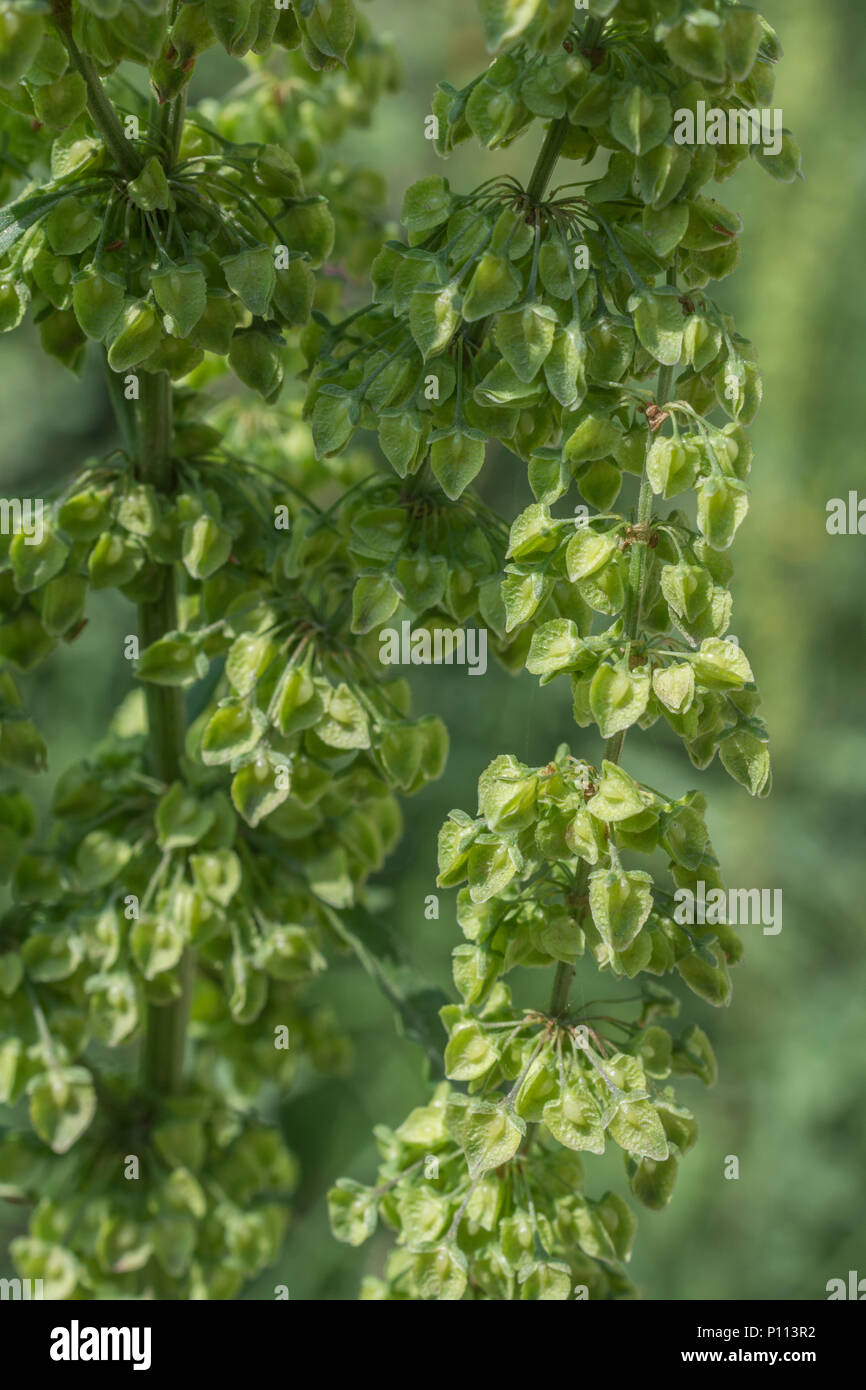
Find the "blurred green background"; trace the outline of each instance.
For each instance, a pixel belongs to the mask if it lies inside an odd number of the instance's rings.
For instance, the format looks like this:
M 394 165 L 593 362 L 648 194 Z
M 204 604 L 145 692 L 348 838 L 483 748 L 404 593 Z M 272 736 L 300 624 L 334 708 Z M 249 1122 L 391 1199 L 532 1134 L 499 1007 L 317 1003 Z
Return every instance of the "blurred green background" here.
M 785 50 L 775 101 L 803 148 L 806 182 L 779 186 L 750 162 L 718 195 L 745 218 L 741 268 L 717 293 L 761 352 L 765 403 L 756 423 L 751 515 L 737 538 L 733 628 L 753 660 L 773 738 L 775 785 L 772 800 L 753 802 L 716 768 L 698 775 L 672 737 L 656 731 L 628 739 L 631 773 L 680 792 L 699 783 L 709 796 L 711 833 L 729 885 L 783 889 L 785 925 L 775 938 L 745 927 L 747 950 L 729 1011 L 717 1012 L 696 1001 L 683 1009 L 711 1035 L 721 1073 L 714 1091 L 683 1081 L 678 1092 L 699 1118 L 702 1138 L 683 1165 L 672 1205 L 661 1215 L 640 1210 L 633 1276 L 649 1299 L 823 1299 L 827 1280 L 866 1267 L 863 1176 L 866 1156 L 866 960 L 862 938 L 865 731 L 861 712 L 866 663 L 862 606 L 866 537 L 826 535 L 826 503 L 859 487 L 866 433 L 866 297 L 862 292 L 866 173 L 861 93 L 866 87 L 862 0 L 765 0 L 763 11 L 779 31 Z M 395 1125 L 428 1094 L 420 1051 L 397 1037 L 388 1007 L 357 966 L 339 963 L 313 987 L 315 996 L 332 1006 L 354 1043 L 353 1073 L 343 1079 L 302 1078 L 282 1106 L 285 1130 L 305 1169 L 292 1230 L 279 1264 L 244 1295 L 267 1299 L 284 1282 L 292 1299 L 352 1299 L 364 1271 L 379 1272 L 387 1240 L 351 1252 L 329 1236 L 323 1194 L 340 1174 L 370 1180 L 376 1163 L 370 1128 L 379 1121 Z M 509 678 L 492 667 L 484 681 L 443 667 L 416 678 L 416 709 L 441 713 L 452 731 L 451 761 L 444 779 L 405 807 L 406 836 L 380 882 L 387 922 L 421 971 L 450 991 L 449 955 L 459 938 L 451 894 L 442 893 L 440 921 L 424 920 L 424 898 L 435 889 L 435 833 L 451 806 L 474 811 L 476 777 L 499 751 L 541 764 L 563 739 L 591 760 L 600 754 L 594 733 L 574 729 L 565 681 L 540 691 L 533 677 Z M 383 101 L 374 127 L 352 137 L 351 154 L 388 174 L 395 214 L 407 183 L 443 169 L 459 189 L 506 167 L 524 175 L 536 155 L 539 129 L 502 155 L 463 145 L 444 167 L 423 137 L 423 119 L 439 77 L 459 85 L 487 62 L 471 0 L 373 0 L 365 8 L 378 27 L 393 33 L 407 71 L 404 91 Z M 0 339 L 0 494 L 38 496 L 86 456 L 111 446 L 114 427 L 95 363 L 80 382 L 41 355 L 32 331 Z M 130 678 L 120 647 L 134 619 L 121 600 L 105 599 L 76 644 L 57 653 L 29 685 L 29 703 L 51 747 L 51 779 L 99 739 Z M 484 473 L 486 500 L 509 519 L 529 501 L 523 465 L 501 454 Z M 625 1185 L 621 1155 L 587 1161 L 589 1191 Z M 579 966 L 574 998 L 593 990 L 593 965 Z M 726 1156 L 739 1157 L 739 1180 L 724 1179 Z M 530 980 L 542 1001 L 550 983 L 537 974 Z M 6 1209 L 4 1237 L 18 1232 Z

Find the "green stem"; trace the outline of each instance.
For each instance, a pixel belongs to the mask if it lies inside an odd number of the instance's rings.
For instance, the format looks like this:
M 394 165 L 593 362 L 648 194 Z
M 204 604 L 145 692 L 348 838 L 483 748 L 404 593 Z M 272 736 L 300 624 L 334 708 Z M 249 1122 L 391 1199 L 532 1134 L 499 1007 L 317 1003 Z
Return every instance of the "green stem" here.
M 184 1056 L 193 974 L 193 952 L 186 950 L 178 968 L 181 988 L 180 996 L 167 1005 L 148 1005 L 143 1053 L 143 1076 L 146 1087 L 162 1095 L 175 1095 L 182 1088 Z M 175 480 L 171 452 L 173 425 L 172 383 L 167 373 L 142 373 L 139 405 L 137 471 L 140 481 L 150 483 L 160 492 L 171 492 Z M 186 720 L 182 689 L 145 684 L 149 745 L 150 772 L 163 784 L 170 784 L 181 778 Z M 169 565 L 163 568 L 164 581 L 159 598 L 139 605 L 139 636 L 142 649 L 179 627 L 175 570 Z
M 142 163 L 134 147 L 125 136 L 115 109 L 107 97 L 94 62 L 78 48 L 72 33 L 70 15 L 59 7 L 55 12 L 55 21 L 72 63 L 83 79 L 87 90 L 87 106 L 92 119 L 120 173 L 127 179 L 134 179 L 141 171 Z
M 551 124 L 532 173 L 528 190 L 529 197 L 536 202 L 542 198 L 562 149 L 570 127 L 570 122 L 567 115 Z M 556 969 L 548 1014 L 555 1018 L 566 1011 L 570 990 L 575 974 L 575 966 L 561 962 Z M 606 21 L 595 17 L 589 17 L 582 35 L 582 46 L 591 49 L 595 47 L 601 36 Z M 588 863 L 582 862 L 579 869 L 576 890 L 581 897 L 586 892 L 589 869 Z M 527 1134 L 523 1147 L 525 1152 L 531 1144 L 534 1131 L 534 1126 Z
M 646 588 L 648 539 L 646 531 L 652 519 L 653 493 L 646 471 L 646 462 L 641 479 L 636 523 L 639 528 L 644 528 L 640 538 L 632 546 L 629 567 L 625 630 L 626 648 L 637 638 L 640 632 Z M 672 390 L 674 370 L 673 366 L 661 366 L 657 380 L 656 403 L 662 407 L 668 400 Z M 604 756 L 609 762 L 618 763 L 622 755 L 626 734 L 625 729 L 608 740 Z M 677 269 L 675 261 L 668 271 L 667 278 L 668 285 L 676 285 Z M 652 439 L 651 434 L 647 448 L 647 455 Z
M 565 115 L 551 123 L 531 176 L 526 194 L 534 204 L 542 199 L 549 179 L 557 162 L 570 127 L 569 117 Z

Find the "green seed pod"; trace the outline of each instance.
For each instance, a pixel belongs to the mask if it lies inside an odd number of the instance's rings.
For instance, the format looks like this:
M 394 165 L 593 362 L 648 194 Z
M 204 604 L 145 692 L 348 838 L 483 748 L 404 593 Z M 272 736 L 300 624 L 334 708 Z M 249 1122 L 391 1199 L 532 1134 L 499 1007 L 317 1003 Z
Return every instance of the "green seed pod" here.
M 72 371 L 79 373 L 83 366 L 86 340 L 72 309 L 54 311 L 39 322 L 40 339 L 44 351 L 55 358 Z
M 59 131 L 66 129 L 84 110 L 86 102 L 86 86 L 83 78 L 76 72 L 69 72 L 55 82 L 38 88 L 33 95 L 34 109 L 39 120 L 51 129 Z
M 68 308 L 72 301 L 73 262 L 69 258 L 56 256 L 43 245 L 37 253 L 32 262 L 30 269 L 33 279 L 55 308 L 62 309 Z
M 165 328 L 173 337 L 186 338 L 198 322 L 204 312 L 207 300 L 207 287 L 205 275 L 200 265 L 194 262 L 179 265 L 165 264 L 151 276 L 151 287 L 157 303 L 166 316 Z
M 314 405 L 311 422 L 317 457 L 326 457 L 339 453 L 349 439 L 360 418 L 359 406 L 356 397 L 335 386 L 324 386 L 319 394 Z
M 162 337 L 162 330 L 157 312 L 153 306 L 140 299 L 127 304 L 122 312 L 108 350 L 108 364 L 113 372 L 126 372 L 132 367 L 137 367 L 158 348 Z
M 641 196 L 644 202 L 657 210 L 664 208 L 680 194 L 692 164 L 691 152 L 687 148 L 667 141 L 639 157 L 636 162 L 636 172 Z
M 380 446 L 385 456 L 400 477 L 405 477 L 415 471 L 426 451 L 427 425 L 418 411 L 400 409 L 394 412 L 383 412 L 379 418 L 378 435 Z
M 37 55 L 27 70 L 24 79 L 30 88 L 49 84 L 62 77 L 69 67 L 69 57 L 65 46 L 59 35 L 45 32 L 42 39 Z
M 744 81 L 750 74 L 757 58 L 763 39 L 762 17 L 755 11 L 746 9 L 730 9 L 725 13 L 722 29 L 722 35 L 728 69 L 731 77 L 737 82 Z
M 450 500 L 457 500 L 481 470 L 485 461 L 486 449 L 486 437 L 482 431 L 464 427 L 463 429 L 447 429 L 431 436 L 430 460 L 433 473 L 446 495 Z
M 217 36 L 212 28 L 205 3 L 201 0 L 186 0 L 180 7 L 175 21 L 169 33 L 169 39 L 177 55 L 177 62 L 182 68 L 215 43 Z
M 173 380 L 179 380 L 187 376 L 200 365 L 204 357 L 203 350 L 188 339 L 179 339 L 167 335 L 162 337 L 157 347 L 141 364 L 142 370 L 152 373 L 166 371 Z
M 34 610 L 29 607 L 23 607 L 12 617 L 0 624 L 0 656 L 14 665 L 18 670 L 25 672 L 34 669 L 54 647 L 55 640 L 45 629 Z
M 314 269 L 320 268 L 333 249 L 336 232 L 334 220 L 326 200 L 320 197 L 309 199 L 290 208 L 280 215 L 278 223 L 286 243 L 293 252 L 306 253 Z
M 593 920 L 604 941 L 615 951 L 623 951 L 633 943 L 652 910 L 652 876 L 642 871 L 618 872 L 614 870 L 600 870 L 590 875 L 589 884 L 590 907 Z
M 698 526 L 703 536 L 714 549 L 723 550 L 729 547 L 739 526 L 749 510 L 748 490 L 739 480 L 713 475 L 705 480 L 698 490 Z
M 204 310 L 195 327 L 192 340 L 206 351 L 222 355 L 227 355 L 231 347 L 233 335 L 237 326 L 237 317 L 233 300 L 228 293 L 216 291 L 208 294 Z
M 782 147 L 778 154 L 769 153 L 760 146 L 753 147 L 751 153 L 761 167 L 778 180 L 784 182 L 792 182 L 800 175 L 802 164 L 802 155 L 799 145 L 788 132 L 783 132 Z
M 269 144 L 263 146 L 255 160 L 253 172 L 256 185 L 270 196 L 290 198 L 303 197 L 303 182 L 300 168 L 294 158 L 281 146 Z
M 539 275 L 542 284 L 547 293 L 555 298 L 567 300 L 571 297 L 572 287 L 579 288 L 588 276 L 588 270 L 578 270 L 572 265 L 568 247 L 562 240 L 554 236 L 544 241 L 541 246 L 539 254 Z
M 263 245 L 246 249 L 224 258 L 220 263 L 228 286 L 255 316 L 266 316 L 275 285 L 276 277 L 273 255 L 269 248 Z
M 597 669 L 590 685 L 589 700 L 591 713 L 602 737 L 606 739 L 630 727 L 640 719 L 646 709 L 650 693 L 650 676 L 646 670 L 627 671 L 602 662 Z
M 532 382 L 551 352 L 558 323 L 556 312 L 544 303 L 527 304 L 501 313 L 497 316 L 493 334 L 495 344 L 521 381 L 528 383 Z
M 45 221 L 45 232 L 49 245 L 54 253 L 60 255 L 77 256 L 98 237 L 102 224 L 101 220 L 87 204 L 73 194 L 62 199 L 50 212 Z
M 413 338 L 425 361 L 443 351 L 453 337 L 461 322 L 461 299 L 457 285 L 453 282 L 443 287 L 436 285 L 421 285 L 413 292 L 409 307 L 409 324 Z
M 665 94 L 648 92 L 636 84 L 627 84 L 620 89 L 611 104 L 610 128 L 613 135 L 626 149 L 639 156 L 661 144 L 669 133 L 672 120 L 671 104 Z
M 600 315 L 586 329 L 586 339 L 588 352 L 587 371 L 590 377 L 606 381 L 621 381 L 631 367 L 636 345 L 634 332 L 627 323 L 615 321 L 606 315 Z
M 293 51 L 301 45 L 301 32 L 294 8 L 289 7 L 278 9 L 277 25 L 273 37 L 274 43 L 288 51 Z
M 123 586 L 133 579 L 145 562 L 145 553 L 139 542 L 124 532 L 103 532 L 89 555 L 88 566 L 91 587 L 98 589 Z
M 13 89 L 36 58 L 42 42 L 43 34 L 42 17 L 37 13 L 30 13 L 6 3 L 0 7 L 0 87 Z
M 352 0 L 319 0 L 316 5 L 301 26 L 316 49 L 330 58 L 342 63 L 349 51 L 355 34 L 355 14 Z
M 693 15 L 687 15 L 675 26 L 665 34 L 663 41 L 672 62 L 693 76 L 711 83 L 723 83 L 727 73 L 726 52 L 721 18 L 708 9 L 701 9 Z
M 280 347 L 266 334 L 258 330 L 244 330 L 233 337 L 229 351 L 229 363 L 240 380 L 264 397 L 269 402 L 275 400 L 279 394 L 283 380 L 283 362 Z
M 136 206 L 143 211 L 166 210 L 171 206 L 171 195 L 164 169 L 157 156 L 151 156 L 139 175 L 128 183 L 127 190 L 129 197 Z
M 653 440 L 647 458 L 647 476 L 655 494 L 668 499 L 695 485 L 701 460 L 701 452 L 697 444 L 687 439 L 658 436 Z
M 232 533 L 222 526 L 211 516 L 203 515 L 184 528 L 182 546 L 183 562 L 191 577 L 204 580 L 223 566 L 230 555 L 233 541 Z
M 72 304 L 77 321 L 87 336 L 100 341 L 107 337 L 117 322 L 123 309 L 125 296 L 124 283 L 121 278 L 101 270 L 96 264 L 92 263 L 72 279 Z
M 286 268 L 277 271 L 272 305 L 288 328 L 299 328 L 310 320 L 316 286 L 316 279 L 311 264 L 302 258 L 292 259 Z
M 9 332 L 18 326 L 24 317 L 29 301 L 29 293 L 23 282 L 13 282 L 9 280 L 0 280 L 0 332 Z
M 242 56 L 249 49 L 253 36 L 250 32 L 251 10 L 251 0 L 203 0 L 207 19 L 213 32 L 228 53 L 233 56 Z
M 107 490 L 101 492 L 95 488 L 89 488 L 75 493 L 63 502 L 58 511 L 58 525 L 72 540 L 86 540 L 95 539 L 103 530 L 108 517 L 110 494 Z
M 516 302 L 523 288 L 521 276 L 507 257 L 486 252 L 479 262 L 470 280 L 463 303 L 463 317 L 466 322 L 473 322 L 509 308 Z
M 16 533 L 11 540 L 9 550 L 15 586 L 18 593 L 26 594 L 42 587 L 63 569 L 68 555 L 68 546 L 47 526 L 43 526 L 41 537 L 28 536 L 21 532 Z
M 589 504 L 601 511 L 607 511 L 612 507 L 622 487 L 622 473 L 610 459 L 599 459 L 582 465 L 576 474 L 577 483 L 582 495 Z
M 87 581 L 84 577 L 70 574 L 61 574 L 49 582 L 42 593 L 41 610 L 42 622 L 47 632 L 54 636 L 61 637 L 79 624 L 84 615 L 88 586 Z
M 663 596 L 677 617 L 693 624 L 708 607 L 712 597 L 713 586 L 711 576 L 703 567 L 681 563 L 663 566 L 661 574 L 661 588 Z

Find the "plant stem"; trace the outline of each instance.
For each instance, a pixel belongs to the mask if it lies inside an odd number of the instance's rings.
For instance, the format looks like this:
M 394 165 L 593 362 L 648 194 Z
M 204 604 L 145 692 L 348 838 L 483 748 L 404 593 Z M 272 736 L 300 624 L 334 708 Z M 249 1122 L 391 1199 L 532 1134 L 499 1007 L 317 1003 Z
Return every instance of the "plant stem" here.
M 569 117 L 565 115 L 551 123 L 532 173 L 527 190 L 528 197 L 534 203 L 539 202 L 543 196 L 549 179 L 557 162 L 570 126 Z
M 82 53 L 75 41 L 71 27 L 71 17 L 66 6 L 58 5 L 55 9 L 55 22 L 74 66 L 84 80 L 87 91 L 87 106 L 91 117 L 118 169 L 125 178 L 134 179 L 141 170 L 142 164 L 134 147 L 126 138 L 116 112 L 105 92 L 97 69 L 91 58 Z
M 629 564 L 625 635 L 627 646 L 639 636 L 646 585 L 647 569 L 647 539 L 645 535 L 633 544 Z M 641 481 L 636 522 L 638 527 L 647 528 L 652 519 L 653 493 L 647 474 L 645 461 Z M 664 406 L 671 393 L 674 370 L 673 366 L 661 366 L 657 380 L 656 399 L 658 406 Z M 611 737 L 606 743 L 605 758 L 614 763 L 619 763 L 627 732 L 623 730 Z M 667 285 L 675 285 L 677 278 L 676 260 L 668 270 Z M 647 447 L 647 455 L 652 439 L 651 435 Z
M 175 1095 L 182 1085 L 185 1044 L 193 973 L 192 951 L 186 950 L 179 965 L 180 997 L 166 1005 L 148 1005 L 143 1058 L 144 1085 L 159 1094 Z M 142 373 L 139 404 L 137 473 L 140 481 L 152 484 L 159 492 L 171 492 L 174 480 L 171 450 L 173 425 L 172 384 L 167 372 Z M 150 772 L 162 783 L 170 784 L 180 778 L 186 723 L 184 697 L 181 688 L 145 684 L 149 747 Z M 142 649 L 178 627 L 175 569 L 170 564 L 163 569 L 163 588 L 157 599 L 139 605 L 139 636 Z
M 539 201 L 543 196 L 560 154 L 570 127 L 570 122 L 567 115 L 551 123 L 531 176 L 527 194 L 535 202 Z M 565 1012 L 576 967 L 561 961 L 556 969 L 548 1014 L 554 1018 Z M 582 34 L 583 47 L 592 48 L 597 44 L 603 30 L 605 20 L 590 16 Z M 577 891 L 579 896 L 585 895 L 588 878 L 589 866 L 583 861 L 578 872 Z M 531 1145 L 533 1130 L 527 1133 L 523 1151 Z

